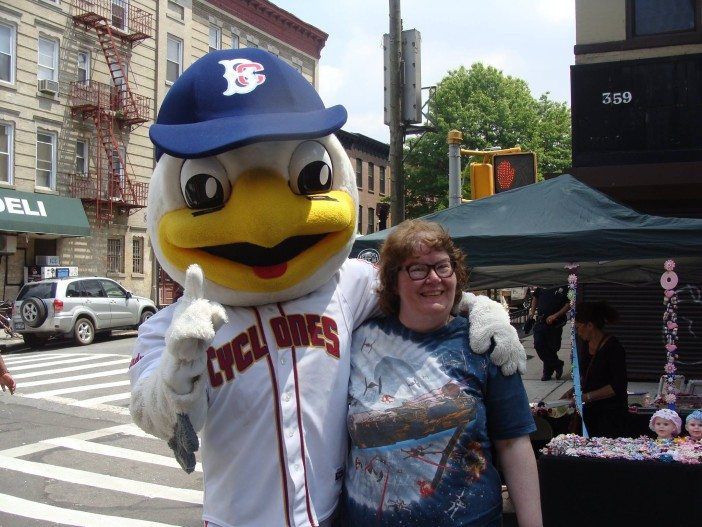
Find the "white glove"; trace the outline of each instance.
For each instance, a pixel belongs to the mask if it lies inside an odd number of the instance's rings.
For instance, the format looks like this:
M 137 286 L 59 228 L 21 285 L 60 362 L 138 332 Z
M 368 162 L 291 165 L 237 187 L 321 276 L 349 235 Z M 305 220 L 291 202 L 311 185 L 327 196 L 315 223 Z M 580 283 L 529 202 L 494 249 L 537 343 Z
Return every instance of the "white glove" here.
M 221 305 L 204 299 L 203 273 L 200 267 L 194 264 L 187 268 L 183 296 L 177 303 L 171 324 L 165 335 L 166 351 L 161 360 L 162 378 L 176 397 L 191 394 L 196 387 L 204 388 L 203 380 L 206 372 L 207 364 L 206 351 L 218 330 L 227 320 L 225 310 Z
M 165 349 L 161 357 L 158 369 L 151 375 L 140 381 L 132 391 L 130 411 L 136 423 L 146 431 L 167 440 L 182 468 L 189 473 L 195 468 L 195 452 L 200 447 L 196 432 L 204 426 L 207 409 L 206 385 L 207 381 L 207 350 L 217 331 L 227 320 L 224 308 L 220 305 L 203 298 L 203 274 L 200 266 L 192 265 L 187 269 L 183 295 L 176 305 L 170 326 L 165 335 Z
M 495 346 L 491 354 L 491 361 L 500 368 L 505 377 L 511 375 L 518 371 L 521 375 L 526 373 L 526 354 L 523 346 L 520 341 L 516 330 L 510 323 L 508 313 L 501 304 L 492 300 L 485 296 L 477 296 L 472 293 L 464 293 L 458 309 L 462 312 L 468 311 L 468 317 L 470 329 L 470 343 L 473 353 L 482 354 L 488 351 L 494 340 Z

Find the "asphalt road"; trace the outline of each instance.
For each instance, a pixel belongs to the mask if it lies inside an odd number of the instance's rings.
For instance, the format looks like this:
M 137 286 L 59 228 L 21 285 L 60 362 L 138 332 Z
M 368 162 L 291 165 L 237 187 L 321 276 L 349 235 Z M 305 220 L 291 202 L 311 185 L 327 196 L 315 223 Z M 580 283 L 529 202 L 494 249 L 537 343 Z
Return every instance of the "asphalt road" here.
M 2 355 L 18 385 L 14 396 L 0 392 L 0 526 L 11 527 L 69 525 L 91 527 L 157 527 L 172 526 L 201 527 L 202 473 L 199 464 L 195 473 L 187 475 L 178 467 L 165 443 L 144 433 L 132 424 L 128 413 L 129 389 L 127 371 L 136 332 L 125 332 L 85 347 L 76 347 L 70 342 L 52 344 L 41 351 L 19 350 Z

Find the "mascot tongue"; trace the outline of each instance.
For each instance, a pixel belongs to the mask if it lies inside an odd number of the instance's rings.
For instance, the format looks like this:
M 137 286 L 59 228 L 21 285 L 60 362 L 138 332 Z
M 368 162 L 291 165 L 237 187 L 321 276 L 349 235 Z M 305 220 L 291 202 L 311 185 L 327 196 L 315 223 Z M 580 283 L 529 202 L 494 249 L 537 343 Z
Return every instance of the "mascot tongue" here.
M 281 276 L 286 272 L 287 268 L 287 263 L 283 262 L 283 263 L 275 265 L 267 266 L 257 266 L 253 267 L 254 274 L 260 278 L 266 279 L 270 279 L 277 278 Z

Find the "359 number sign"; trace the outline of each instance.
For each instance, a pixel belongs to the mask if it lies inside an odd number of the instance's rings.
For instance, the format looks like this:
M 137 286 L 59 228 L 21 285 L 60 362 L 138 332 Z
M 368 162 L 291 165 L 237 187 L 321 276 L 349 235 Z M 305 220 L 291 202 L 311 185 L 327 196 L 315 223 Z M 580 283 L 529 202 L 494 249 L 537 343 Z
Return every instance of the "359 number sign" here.
M 607 105 L 612 105 L 627 104 L 631 102 L 633 98 L 631 92 L 627 91 L 622 92 L 602 92 L 602 104 Z

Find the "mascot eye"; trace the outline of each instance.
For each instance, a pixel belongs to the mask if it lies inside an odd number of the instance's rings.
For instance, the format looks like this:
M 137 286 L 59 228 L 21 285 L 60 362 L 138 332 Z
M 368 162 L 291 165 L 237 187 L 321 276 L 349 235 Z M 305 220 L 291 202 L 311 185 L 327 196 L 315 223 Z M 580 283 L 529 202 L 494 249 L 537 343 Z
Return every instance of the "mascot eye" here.
M 296 194 L 307 195 L 327 192 L 332 189 L 333 179 L 332 164 L 330 156 L 322 144 L 315 141 L 305 141 L 297 147 L 291 158 L 289 170 L 291 188 Z
M 188 207 L 195 209 L 209 209 L 223 206 L 229 197 L 231 190 L 231 186 L 224 168 L 215 158 L 198 159 L 186 160 L 181 170 L 181 191 Z

